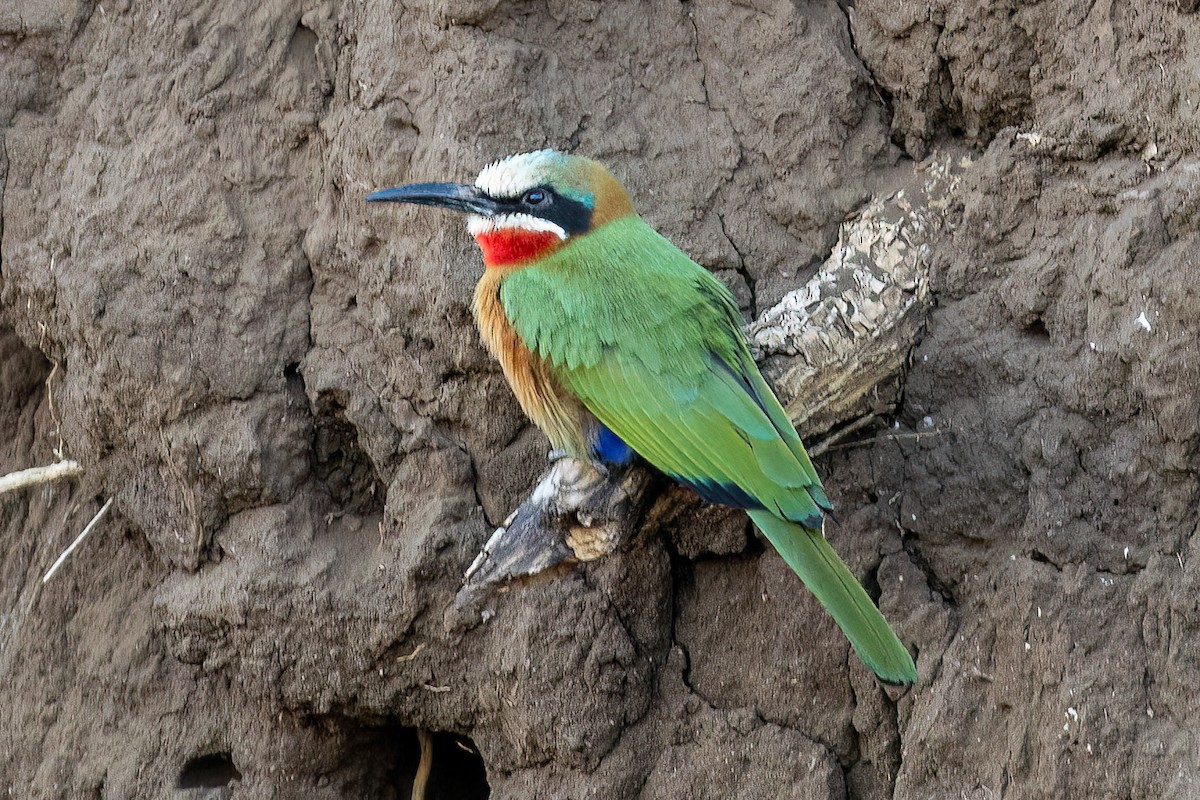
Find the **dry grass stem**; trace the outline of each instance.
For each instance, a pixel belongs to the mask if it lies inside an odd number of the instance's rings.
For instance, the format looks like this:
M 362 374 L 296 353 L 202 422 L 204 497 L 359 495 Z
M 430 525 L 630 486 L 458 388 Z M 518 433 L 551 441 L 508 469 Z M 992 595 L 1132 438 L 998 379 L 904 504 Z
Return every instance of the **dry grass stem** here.
M 395 662 L 408 662 L 414 660 L 425 648 L 427 644 L 423 643 L 418 643 L 413 651 L 407 655 L 396 657 Z
M 77 538 L 67 547 L 50 568 L 42 579 L 42 584 L 47 583 L 52 576 L 89 534 L 106 513 L 114 501 L 111 496 L 86 526 Z

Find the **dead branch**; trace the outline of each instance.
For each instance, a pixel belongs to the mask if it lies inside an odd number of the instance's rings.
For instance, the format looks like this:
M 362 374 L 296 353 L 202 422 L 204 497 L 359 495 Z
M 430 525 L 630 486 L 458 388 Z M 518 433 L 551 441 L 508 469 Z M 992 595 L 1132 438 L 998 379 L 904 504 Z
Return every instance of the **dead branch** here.
M 461 608 L 484 596 L 491 587 L 543 572 L 561 563 L 593 560 L 612 551 L 636 527 L 646 488 L 652 480 L 651 472 L 635 466 L 615 471 L 601 471 L 595 464 L 571 458 L 563 458 L 554 462 L 527 500 L 495 531 L 465 574 L 463 585 L 456 598 L 456 606 Z
M 55 481 L 74 478 L 82 474 L 82 469 L 78 462 L 71 460 L 64 460 L 50 465 L 31 468 L 0 476 L 0 495 L 10 492 Z

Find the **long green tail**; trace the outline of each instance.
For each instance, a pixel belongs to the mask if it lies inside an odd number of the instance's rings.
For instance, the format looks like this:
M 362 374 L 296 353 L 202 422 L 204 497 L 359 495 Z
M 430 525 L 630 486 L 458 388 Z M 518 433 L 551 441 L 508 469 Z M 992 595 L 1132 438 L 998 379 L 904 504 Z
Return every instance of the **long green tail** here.
M 806 586 L 828 611 L 843 631 L 861 660 L 885 682 L 904 684 L 914 683 L 918 678 L 916 667 L 910 655 L 858 581 L 821 533 L 775 516 L 759 509 L 748 513 L 787 563 L 801 578 Z

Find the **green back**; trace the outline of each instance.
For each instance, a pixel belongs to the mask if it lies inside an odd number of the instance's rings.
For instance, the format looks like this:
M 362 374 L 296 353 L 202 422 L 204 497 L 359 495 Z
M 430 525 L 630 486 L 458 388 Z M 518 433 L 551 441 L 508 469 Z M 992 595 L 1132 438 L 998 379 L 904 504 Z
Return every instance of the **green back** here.
M 549 363 L 553 375 L 608 427 L 650 463 L 671 476 L 736 505 L 761 507 L 781 517 L 820 528 L 821 510 L 829 504 L 796 432 L 750 357 L 741 329 L 742 319 L 727 288 L 636 216 L 629 216 L 570 242 L 554 255 L 504 278 L 500 297 L 507 316 L 526 345 Z

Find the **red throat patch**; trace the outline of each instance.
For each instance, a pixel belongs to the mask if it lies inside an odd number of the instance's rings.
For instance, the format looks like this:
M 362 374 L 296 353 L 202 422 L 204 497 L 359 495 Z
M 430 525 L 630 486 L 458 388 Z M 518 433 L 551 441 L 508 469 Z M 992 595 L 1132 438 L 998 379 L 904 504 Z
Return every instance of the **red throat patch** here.
M 484 263 L 488 268 L 512 265 L 537 258 L 556 248 L 562 241 L 558 235 L 551 231 L 535 231 L 519 228 L 501 228 L 478 234 L 475 238 L 482 252 Z

